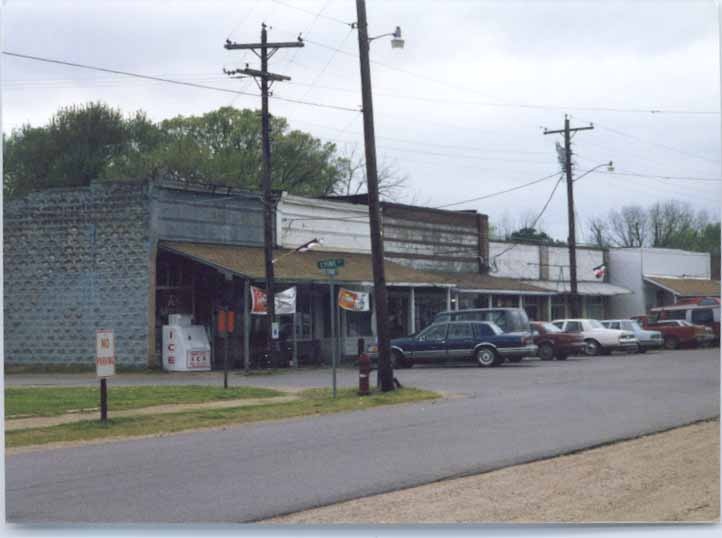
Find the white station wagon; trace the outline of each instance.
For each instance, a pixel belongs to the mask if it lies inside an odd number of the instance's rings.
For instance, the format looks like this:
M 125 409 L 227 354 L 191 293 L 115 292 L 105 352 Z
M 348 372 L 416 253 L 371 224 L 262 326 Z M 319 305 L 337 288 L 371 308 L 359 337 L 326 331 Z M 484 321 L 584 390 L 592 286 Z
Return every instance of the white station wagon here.
M 564 332 L 575 333 L 581 333 L 585 342 L 585 354 L 592 356 L 602 354 L 608 354 L 615 350 L 634 352 L 638 349 L 638 339 L 633 333 L 629 331 L 605 328 L 598 320 L 590 319 L 562 319 L 551 322 Z

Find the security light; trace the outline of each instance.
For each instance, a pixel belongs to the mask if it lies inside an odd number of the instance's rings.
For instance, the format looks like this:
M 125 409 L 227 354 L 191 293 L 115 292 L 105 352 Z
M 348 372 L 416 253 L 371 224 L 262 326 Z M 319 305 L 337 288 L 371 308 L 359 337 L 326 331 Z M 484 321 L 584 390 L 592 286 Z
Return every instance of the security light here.
M 401 49 L 405 47 L 404 46 L 405 41 L 401 37 L 401 30 L 398 25 L 392 35 L 393 37 L 391 41 L 392 48 L 397 48 Z

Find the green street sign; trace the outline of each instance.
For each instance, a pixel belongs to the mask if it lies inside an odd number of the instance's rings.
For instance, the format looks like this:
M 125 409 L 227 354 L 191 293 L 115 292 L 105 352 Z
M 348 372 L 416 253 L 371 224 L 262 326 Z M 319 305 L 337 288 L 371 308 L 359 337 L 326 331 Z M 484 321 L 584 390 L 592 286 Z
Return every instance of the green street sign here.
M 332 277 L 337 275 L 337 271 L 336 268 L 329 268 L 325 269 L 322 269 L 322 272 L 327 275 Z
M 324 260 L 320 260 L 317 264 L 318 268 L 323 271 L 324 270 L 336 269 L 344 266 L 344 259 L 326 259 Z

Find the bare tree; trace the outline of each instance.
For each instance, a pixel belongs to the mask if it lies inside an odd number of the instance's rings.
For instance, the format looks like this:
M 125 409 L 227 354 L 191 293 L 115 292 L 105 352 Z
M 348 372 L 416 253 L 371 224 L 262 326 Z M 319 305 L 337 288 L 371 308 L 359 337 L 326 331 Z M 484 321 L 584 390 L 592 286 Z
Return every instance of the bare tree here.
M 595 217 L 587 220 L 587 227 L 588 231 L 587 236 L 588 241 L 593 244 L 600 247 L 605 248 L 609 247 L 611 242 L 609 235 L 609 225 L 606 219 L 599 217 Z
M 367 192 L 366 166 L 363 154 L 359 150 L 357 146 L 346 147 L 344 158 L 343 177 L 334 187 L 334 195 L 354 195 Z M 382 158 L 379 163 L 377 172 L 380 198 L 391 201 L 399 201 L 407 195 L 408 176 L 402 173 L 396 163 Z
M 676 200 L 671 200 L 664 202 L 657 202 L 649 209 L 649 220 L 652 236 L 651 241 L 653 247 L 680 247 L 679 241 L 691 232 L 704 226 L 708 222 L 702 222 L 707 216 L 703 211 L 696 215 L 690 205 Z
M 640 206 L 625 206 L 618 210 L 612 210 L 609 214 L 610 235 L 613 245 L 621 247 L 639 247 L 644 246 L 647 238 L 648 222 L 646 210 Z

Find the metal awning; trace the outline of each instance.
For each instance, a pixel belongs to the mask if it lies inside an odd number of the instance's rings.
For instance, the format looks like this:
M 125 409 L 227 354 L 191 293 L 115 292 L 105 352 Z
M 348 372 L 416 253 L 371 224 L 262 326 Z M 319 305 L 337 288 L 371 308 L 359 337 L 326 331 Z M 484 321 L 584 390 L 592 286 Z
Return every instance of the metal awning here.
M 707 279 L 693 278 L 683 278 L 663 276 L 643 275 L 644 280 L 653 285 L 680 297 L 703 297 L 707 296 L 716 297 L 720 297 L 720 281 Z
M 517 279 L 498 277 L 476 273 L 448 273 L 448 281 L 456 284 L 455 293 L 485 294 L 508 295 L 536 295 L 547 296 L 554 295 L 554 292 L 548 290 L 530 283 Z
M 604 282 L 591 282 L 583 281 L 577 283 L 577 290 L 579 295 L 588 296 L 614 296 L 619 295 L 632 294 L 633 292 L 626 288 Z M 568 281 L 549 281 L 535 280 L 526 282 L 545 289 L 552 291 L 557 294 L 565 294 L 571 292 L 571 283 Z
M 331 278 L 320 270 L 317 265 L 319 261 L 332 258 L 344 258 L 344 264 L 333 279 L 334 283 L 353 283 L 358 285 L 373 286 L 373 278 L 371 258 L 369 254 L 346 252 L 331 252 L 314 250 L 292 253 L 287 249 L 274 249 L 274 257 L 278 259 L 274 266 L 275 281 L 286 282 L 330 283 Z M 265 276 L 265 265 L 264 248 L 254 247 L 182 242 L 160 241 L 159 248 L 188 258 L 203 264 L 253 280 L 263 280 Z M 436 287 L 449 288 L 455 285 L 448 281 L 448 275 L 420 271 L 385 260 L 385 272 L 387 284 L 393 286 Z

